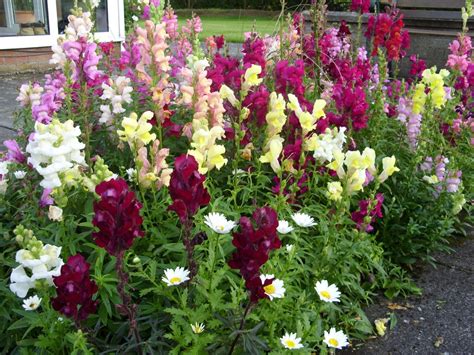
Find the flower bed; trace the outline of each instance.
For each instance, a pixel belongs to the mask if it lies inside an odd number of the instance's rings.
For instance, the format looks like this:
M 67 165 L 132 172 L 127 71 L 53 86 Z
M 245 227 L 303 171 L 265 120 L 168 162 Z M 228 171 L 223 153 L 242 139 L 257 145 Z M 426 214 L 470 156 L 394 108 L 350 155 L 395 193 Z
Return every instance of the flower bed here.
M 204 50 L 196 38 L 202 29 L 199 18 L 194 17 L 179 31 L 173 10 L 154 2 L 144 10 L 149 19 L 128 38 L 121 53 L 113 53 L 113 45 L 94 43 L 89 13 L 75 8 L 65 35 L 54 49 L 55 72 L 46 76 L 45 84 L 29 83 L 20 87 L 19 139 L 4 142 L 7 149 L 0 164 L 2 254 L 1 341 L 7 351 L 155 353 L 253 353 L 291 350 L 325 352 L 347 346 L 352 339 L 365 338 L 375 331 L 361 308 L 380 290 L 389 297 L 419 292 L 402 267 L 429 258 L 434 251 L 448 249 L 446 239 L 462 226 L 457 216 L 463 208 L 469 213 L 473 196 L 474 69 L 471 40 L 464 32 L 452 43 L 446 69 L 428 68 L 414 56 L 411 77 L 405 80 L 389 74 L 388 60 L 395 69 L 410 41 L 397 11 L 371 16 L 365 36 L 372 42 L 368 50 L 357 46 L 362 37 L 344 24 L 304 34 L 301 15 L 289 19 L 282 36 L 262 38 L 249 32 L 240 59 L 225 56 L 225 39 L 217 36 L 208 39 Z M 353 2 L 354 10 L 366 11 L 366 2 Z M 378 334 L 384 333 L 387 321 L 377 321 Z M 317 23 L 324 13 L 315 8 L 312 13 Z

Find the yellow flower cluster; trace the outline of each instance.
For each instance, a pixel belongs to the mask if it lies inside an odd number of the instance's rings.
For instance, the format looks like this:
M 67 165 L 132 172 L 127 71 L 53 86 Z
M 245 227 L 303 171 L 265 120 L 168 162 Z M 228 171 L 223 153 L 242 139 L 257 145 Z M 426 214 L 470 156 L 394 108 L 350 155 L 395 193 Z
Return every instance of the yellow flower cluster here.
M 446 69 L 442 69 L 439 73 L 436 73 L 436 67 L 425 70 L 422 75 L 422 82 L 416 85 L 413 97 L 413 111 L 415 114 L 419 114 L 423 112 L 427 97 L 426 88 L 429 88 L 429 95 L 435 107 L 439 109 L 445 105 L 446 101 L 446 93 L 444 85 L 444 79 L 448 77 L 449 73 Z
M 282 95 L 272 91 L 270 98 L 269 110 L 266 116 L 267 126 L 267 142 L 264 148 L 264 155 L 261 156 L 259 160 L 263 163 L 269 163 L 274 171 L 275 172 L 279 172 L 281 168 L 280 162 L 278 160 L 283 149 L 283 145 L 284 139 L 279 135 L 285 125 L 287 118 L 285 113 L 286 103 Z
M 154 133 L 150 133 L 152 126 L 148 121 L 152 119 L 154 115 L 152 111 L 145 111 L 138 120 L 137 113 L 131 113 L 130 117 L 126 117 L 123 119 L 121 124 L 124 130 L 117 130 L 117 133 L 121 141 L 127 141 L 133 151 L 144 145 L 148 144 L 156 139 L 156 135 Z
M 288 94 L 289 102 L 288 107 L 294 111 L 299 120 L 304 135 L 312 131 L 316 128 L 316 123 L 320 118 L 325 116 L 324 109 L 327 103 L 323 100 L 316 100 L 314 104 L 312 113 L 307 112 L 303 111 L 296 96 L 292 94 Z
M 378 174 L 375 165 L 376 154 L 374 150 L 370 148 L 365 148 L 363 152 L 355 151 L 349 151 L 345 153 L 339 150 L 333 152 L 334 160 L 326 166 L 335 171 L 340 179 L 344 181 L 347 194 L 350 195 L 362 190 L 369 174 L 374 177 Z M 393 155 L 392 157 L 387 157 L 382 160 L 383 168 L 382 172 L 377 177 L 379 182 L 382 183 L 399 170 L 395 165 L 396 160 Z M 341 200 L 343 189 L 342 184 L 335 182 L 330 182 L 328 185 L 327 197 L 335 201 Z
M 188 154 L 193 155 L 199 165 L 199 173 L 204 174 L 216 167 L 219 171 L 228 161 L 223 155 L 225 152 L 225 147 L 222 145 L 217 145 L 216 140 L 225 137 L 225 130 L 220 126 L 215 126 L 209 129 L 207 120 L 200 120 L 194 119 L 192 124 L 193 126 L 193 132 L 191 146 L 195 149 L 188 150 Z

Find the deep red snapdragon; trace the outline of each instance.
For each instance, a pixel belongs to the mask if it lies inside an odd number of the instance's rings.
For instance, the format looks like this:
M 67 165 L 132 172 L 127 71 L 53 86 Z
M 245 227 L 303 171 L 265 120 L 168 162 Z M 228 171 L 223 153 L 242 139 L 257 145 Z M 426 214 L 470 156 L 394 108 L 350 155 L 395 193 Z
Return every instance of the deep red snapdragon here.
M 241 217 L 239 222 L 240 226 L 240 232 L 234 232 L 232 244 L 238 249 L 233 254 L 229 262 L 229 266 L 234 269 L 239 269 L 242 276 L 244 278 L 246 287 L 250 293 L 250 301 L 253 303 L 261 299 L 269 297 L 265 293 L 264 286 L 271 283 L 271 279 L 263 286 L 260 277 L 260 268 L 268 261 L 270 251 L 281 247 L 281 242 L 277 235 L 278 219 L 277 213 L 270 207 L 257 208 L 252 216 L 255 223 L 256 227 L 252 224 L 252 220 L 247 217 Z
M 384 197 L 382 193 L 377 193 L 374 201 L 369 199 L 361 200 L 359 203 L 359 210 L 355 211 L 351 215 L 352 220 L 357 223 L 357 229 L 362 230 L 365 226 L 365 231 L 369 233 L 375 229 L 372 225 L 376 220 L 378 218 L 383 218 L 382 207 L 384 201 Z M 365 219 L 369 214 L 371 218 L 369 223 L 366 225 Z M 369 207 L 374 204 L 375 202 L 375 206 L 373 206 L 369 212 Z
M 61 275 L 52 278 L 56 287 L 57 297 L 51 299 L 52 307 L 67 317 L 74 319 L 76 323 L 86 319 L 91 314 L 96 313 L 98 301 L 93 299 L 94 294 L 99 290 L 96 283 L 90 279 L 89 271 L 90 266 L 80 253 L 70 257 L 67 261 L 61 268 Z
M 174 202 L 167 209 L 174 211 L 179 217 L 181 222 L 184 223 L 190 219 L 198 210 L 199 208 L 208 204 L 210 200 L 210 196 L 203 184 L 206 177 L 198 172 L 198 164 L 193 156 L 189 155 L 181 155 L 175 159 L 175 164 L 174 169 L 171 175 L 169 190 L 170 195 Z
M 100 197 L 99 201 L 94 203 L 94 217 L 92 222 L 99 230 L 92 235 L 97 245 L 105 249 L 113 256 L 118 256 L 131 247 L 135 238 L 139 237 L 143 237 L 144 233 L 141 229 L 141 225 L 143 220 L 140 215 L 141 203 L 137 200 L 134 192 L 129 190 L 127 183 L 122 179 L 112 179 L 98 184 L 95 191 Z

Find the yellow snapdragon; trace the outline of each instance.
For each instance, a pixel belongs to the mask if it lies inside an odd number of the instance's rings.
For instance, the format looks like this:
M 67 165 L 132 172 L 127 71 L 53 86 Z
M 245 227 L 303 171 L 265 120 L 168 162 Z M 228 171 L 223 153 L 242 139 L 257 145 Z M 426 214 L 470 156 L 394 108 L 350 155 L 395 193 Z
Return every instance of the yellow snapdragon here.
M 215 126 L 210 129 L 209 130 L 207 120 L 203 120 L 193 119 L 193 133 L 191 146 L 195 149 L 188 150 L 188 154 L 194 156 L 199 165 L 199 173 L 204 174 L 216 167 L 219 171 L 228 161 L 223 155 L 225 152 L 225 147 L 221 145 L 216 144 L 217 139 L 222 139 L 225 135 L 225 130 L 220 126 Z
M 242 86 L 242 90 L 244 93 L 245 97 L 251 87 L 257 86 L 261 84 L 263 80 L 263 79 L 258 76 L 262 73 L 262 69 L 261 66 L 253 64 L 250 68 L 247 69 L 244 75 L 244 80 Z
M 298 118 L 303 131 L 303 136 L 312 131 L 316 128 L 316 123 L 320 118 L 325 116 L 324 109 L 327 103 L 323 100 L 316 100 L 314 104 L 312 113 L 307 112 L 303 111 L 296 96 L 291 94 L 288 95 L 289 101 L 288 107 L 293 110 Z
M 123 128 L 123 130 L 117 130 L 120 140 L 128 142 L 131 148 L 135 149 L 139 146 L 147 145 L 148 144 L 156 139 L 156 134 L 150 132 L 153 126 L 148 121 L 152 119 L 154 115 L 152 111 L 145 111 L 138 120 L 137 113 L 131 113 L 130 117 L 125 117 L 122 121 L 121 125 Z
M 383 158 L 382 162 L 383 166 L 383 170 L 381 174 L 380 174 L 378 178 L 381 183 L 385 181 L 396 172 L 400 171 L 400 169 L 399 168 L 395 166 L 396 160 L 395 156 L 391 156 L 393 157 L 387 157 Z
M 326 196 L 330 199 L 334 201 L 340 201 L 342 198 L 343 189 L 342 184 L 338 181 L 334 182 L 329 182 L 327 186 L 327 189 Z
M 232 89 L 225 85 L 222 85 L 220 90 L 219 93 L 223 101 L 224 100 L 228 100 L 230 104 L 234 107 L 237 107 L 237 104 L 238 102 Z
M 269 163 L 275 173 L 279 172 L 281 168 L 280 163 L 278 159 L 283 149 L 283 141 L 285 140 L 278 135 L 275 135 L 270 139 L 266 145 L 264 150 L 266 153 L 259 158 L 260 162 L 265 163 Z
M 280 133 L 282 130 L 287 120 L 287 117 L 285 113 L 286 105 L 283 95 L 272 92 L 270 96 L 269 110 L 266 115 L 267 129 L 267 137 L 271 137 Z

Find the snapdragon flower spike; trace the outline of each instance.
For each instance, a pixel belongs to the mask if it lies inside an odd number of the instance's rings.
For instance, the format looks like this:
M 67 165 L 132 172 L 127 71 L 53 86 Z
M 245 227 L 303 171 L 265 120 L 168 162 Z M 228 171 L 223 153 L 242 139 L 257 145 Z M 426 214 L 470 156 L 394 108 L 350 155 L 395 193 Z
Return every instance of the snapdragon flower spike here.
M 92 222 L 99 230 L 92 235 L 97 245 L 107 250 L 107 252 L 114 256 L 118 256 L 131 247 L 135 238 L 139 237 L 143 237 L 144 233 L 141 229 L 142 219 L 140 215 L 141 204 L 136 198 L 134 192 L 129 190 L 127 183 L 122 179 L 112 179 L 98 184 L 95 190 L 100 197 L 100 200 L 94 203 L 94 210 L 95 214 Z
M 190 155 L 181 155 L 175 159 L 175 166 L 172 174 L 171 175 L 169 190 L 173 203 L 167 208 L 170 210 L 175 212 L 179 217 L 181 222 L 185 222 L 197 212 L 199 208 L 208 204 L 210 200 L 210 196 L 203 184 L 206 177 L 198 172 L 198 164 L 195 158 Z
M 56 288 L 57 296 L 51 300 L 52 307 L 67 317 L 73 318 L 77 322 L 84 320 L 91 314 L 96 312 L 98 304 L 97 300 L 93 301 L 93 296 L 98 290 L 96 283 L 90 279 L 89 271 L 90 266 L 81 254 L 77 254 L 68 258 L 66 263 L 61 268 L 61 274 L 53 279 Z
M 381 192 L 376 195 L 376 200 L 374 201 L 375 205 L 370 212 L 371 219 L 369 223 L 365 227 L 365 232 L 370 233 L 375 229 L 372 225 L 376 220 L 378 218 L 383 218 L 382 208 L 384 200 L 384 196 Z M 359 210 L 352 213 L 351 216 L 352 220 L 357 223 L 357 229 L 361 230 L 364 225 L 365 221 L 365 217 L 369 214 L 368 208 L 371 203 L 371 199 L 369 199 L 359 201 Z
M 281 247 L 281 242 L 277 235 L 278 219 L 277 214 L 271 207 L 263 207 L 255 210 L 253 217 L 256 227 L 254 227 L 250 218 L 246 217 L 241 217 L 240 222 L 240 232 L 234 232 L 232 244 L 238 249 L 233 254 L 228 264 L 232 269 L 239 269 L 242 276 L 244 278 L 246 287 L 250 293 L 250 301 L 254 302 L 267 297 L 264 287 L 272 283 L 272 279 L 268 279 L 262 284 L 260 277 L 260 269 L 268 260 L 270 251 Z

